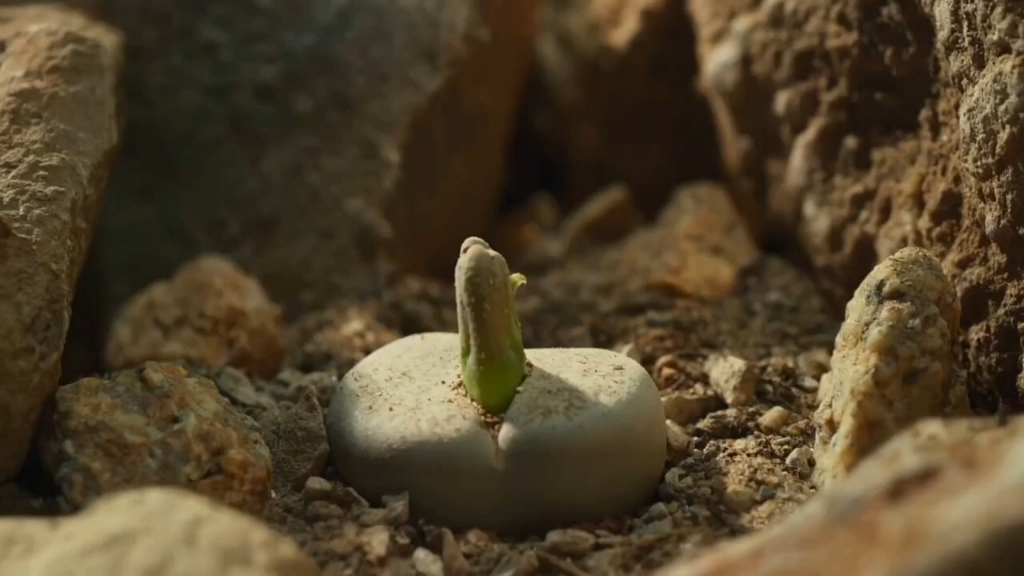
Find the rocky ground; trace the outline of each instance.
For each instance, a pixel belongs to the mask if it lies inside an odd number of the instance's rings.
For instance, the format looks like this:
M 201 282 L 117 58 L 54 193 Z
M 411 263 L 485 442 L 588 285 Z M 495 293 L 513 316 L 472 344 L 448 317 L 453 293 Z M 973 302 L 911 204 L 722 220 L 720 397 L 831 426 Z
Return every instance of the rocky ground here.
M 0 576 L 56 574 L 450 575 L 647 574 L 666 576 L 1015 574 L 1022 559 L 1022 427 L 1020 295 L 1024 218 L 1017 200 L 1024 51 L 1024 7 L 1008 0 L 688 0 L 418 1 L 389 7 L 377 2 L 261 4 L 232 0 L 195 4 L 93 0 L 62 6 L 0 6 Z M 526 347 L 595 347 L 615 350 L 638 361 L 658 385 L 664 412 L 669 454 L 657 495 L 630 515 L 521 537 L 436 526 L 414 518 L 406 494 L 369 502 L 333 471 L 323 414 L 342 375 L 373 351 L 407 334 L 457 329 L 452 271 L 461 240 L 483 235 L 529 278 L 517 300 Z

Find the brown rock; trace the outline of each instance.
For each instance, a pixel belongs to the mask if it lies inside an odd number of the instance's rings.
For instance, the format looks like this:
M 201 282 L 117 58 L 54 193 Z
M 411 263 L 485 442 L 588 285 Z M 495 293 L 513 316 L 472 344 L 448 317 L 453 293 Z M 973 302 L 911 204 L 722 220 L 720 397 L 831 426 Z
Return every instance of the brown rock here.
M 113 575 L 146 574 L 152 576 L 222 576 L 228 574 L 245 574 L 249 576 L 318 576 L 318 566 L 301 552 L 293 540 L 277 533 L 251 517 L 179 488 L 150 486 L 104 497 L 79 514 L 58 519 L 0 518 L 0 576 L 42 576 L 60 574 L 104 574 Z
M 569 251 L 579 246 L 590 244 L 607 244 L 620 240 L 644 223 L 644 217 L 635 204 L 633 196 L 629 188 L 621 183 L 615 183 L 598 191 L 567 216 L 561 227 L 562 240 Z
M 1019 543 L 1024 536 L 1024 507 L 1018 495 L 1024 476 L 1024 420 L 1016 419 L 1001 427 L 995 419 L 921 420 L 876 451 L 846 479 L 815 498 L 791 516 L 751 536 L 721 545 L 695 560 L 680 561 L 655 572 L 655 576 L 896 576 L 953 576 L 963 574 L 1016 575 L 1024 558 Z
M 218 255 L 205 255 L 181 267 L 172 279 L 155 283 L 128 301 L 118 314 L 111 328 L 106 347 L 106 363 L 110 369 L 130 368 L 148 361 L 185 361 L 208 367 L 233 366 L 264 377 L 270 377 L 277 373 L 282 359 L 282 320 L 280 307 L 270 302 L 260 283 L 228 259 Z
M 878 265 L 864 281 L 847 307 L 846 318 L 837 337 L 830 372 L 824 375 L 819 390 L 820 404 L 813 418 L 817 431 L 815 445 L 815 479 L 819 486 L 827 485 L 844 476 L 871 452 L 891 437 L 917 420 L 933 416 L 969 414 L 969 408 L 963 374 L 957 364 L 956 350 L 960 313 L 958 298 L 936 259 L 921 248 L 904 248 Z
M 622 248 L 619 266 L 630 271 L 640 285 L 662 288 L 685 295 L 709 299 L 718 299 L 731 293 L 735 288 L 740 271 L 758 258 L 761 254 L 727 193 L 721 186 L 707 182 L 699 182 L 679 188 L 655 225 L 632 235 Z
M 682 3 L 668 0 L 563 0 L 544 3 L 542 23 L 536 42 L 537 64 L 531 109 L 526 112 L 542 146 L 562 168 L 568 203 L 572 208 L 608 184 L 621 182 L 633 191 L 639 207 L 652 217 L 682 181 L 718 175 L 713 130 L 705 104 L 697 95 L 693 84 L 697 71 L 693 50 L 693 34 Z
M 325 4 L 317 0 L 255 4 L 248 0 L 222 0 L 193 4 L 172 1 L 74 0 L 127 32 L 125 146 L 113 177 L 99 249 L 108 306 L 115 306 L 203 251 L 226 253 L 261 280 L 274 300 L 297 314 L 374 284 L 372 261 L 381 237 L 390 238 L 391 254 L 400 265 L 418 269 L 449 268 L 463 238 L 484 232 L 498 209 L 507 147 L 531 59 L 538 0 L 423 0 L 398 4 L 364 0 Z
M 12 478 L 22 467 L 43 405 L 52 395 L 58 382 L 74 291 L 100 210 L 106 179 L 118 141 L 118 88 L 122 59 L 122 40 L 118 32 L 70 11 L 54 7 L 0 8 L 0 45 L 2 49 L 0 72 L 0 208 L 0 358 L 0 484 Z
M 116 372 L 105 378 L 87 378 L 61 388 L 57 391 L 52 422 L 47 426 L 42 444 L 42 459 L 68 503 L 77 508 L 109 492 L 150 485 L 173 485 L 185 487 L 236 508 L 259 513 L 270 496 L 272 476 L 271 456 L 254 421 L 233 408 L 209 379 L 190 375 L 184 368 L 172 364 L 148 363 L 141 368 Z
M 1014 97 L 1024 86 L 1024 47 L 1010 31 L 1024 26 L 1024 8 L 1019 3 L 994 0 L 901 2 L 863 2 L 858 0 L 783 2 L 688 0 L 697 35 L 703 90 L 712 104 L 725 165 L 743 213 L 758 227 L 767 226 L 771 236 L 795 239 L 817 270 L 821 285 L 839 302 L 845 302 L 872 266 L 907 245 L 923 246 L 938 256 L 962 300 L 964 345 L 976 399 L 983 408 L 994 409 L 997 397 L 1014 409 L 1021 409 L 1021 339 L 1018 326 L 1024 322 L 1024 201 L 1024 168 L 1016 159 L 1024 142 L 1024 100 Z

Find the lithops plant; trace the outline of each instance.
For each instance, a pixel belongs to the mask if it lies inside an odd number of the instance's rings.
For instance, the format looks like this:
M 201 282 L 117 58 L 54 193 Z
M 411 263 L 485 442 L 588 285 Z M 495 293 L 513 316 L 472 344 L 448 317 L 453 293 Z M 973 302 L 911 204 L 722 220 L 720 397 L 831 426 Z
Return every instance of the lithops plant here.
M 333 463 L 345 482 L 369 498 L 408 491 L 413 515 L 454 529 L 476 527 L 510 533 L 537 531 L 581 521 L 596 520 L 628 513 L 652 497 L 662 475 L 666 452 L 665 420 L 656 386 L 643 367 L 625 355 L 599 348 L 524 349 L 513 297 L 526 278 L 510 274 L 506 260 L 478 237 L 464 241 L 455 270 L 459 333 L 426 333 L 404 337 L 373 352 L 345 375 L 333 397 L 326 418 Z

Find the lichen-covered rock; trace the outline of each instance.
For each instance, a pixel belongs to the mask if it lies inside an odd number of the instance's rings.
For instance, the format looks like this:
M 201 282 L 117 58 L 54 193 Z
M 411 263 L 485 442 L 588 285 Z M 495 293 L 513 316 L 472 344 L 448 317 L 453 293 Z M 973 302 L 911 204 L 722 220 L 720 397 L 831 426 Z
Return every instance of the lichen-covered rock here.
M 260 283 L 230 260 L 220 255 L 205 255 L 182 266 L 172 278 L 153 284 L 128 301 L 120 311 L 111 327 L 106 347 L 106 363 L 110 369 L 130 368 L 147 361 L 186 361 L 205 367 L 232 366 L 263 377 L 272 377 L 280 369 L 283 353 L 282 338 L 283 326 L 281 309 L 269 300 Z
M 631 189 L 641 210 L 652 217 L 682 181 L 718 175 L 713 130 L 705 103 L 698 96 L 694 84 L 697 69 L 693 51 L 693 35 L 683 3 L 671 0 L 561 0 L 544 3 L 536 47 L 537 60 L 534 87 L 525 113 L 542 147 L 558 164 L 563 173 L 566 201 L 574 207 L 608 184 L 620 181 Z
M 111 180 L 96 262 L 104 274 L 102 296 L 111 308 L 203 251 L 226 253 L 261 280 L 274 300 L 291 313 L 300 313 L 375 285 L 372 260 L 384 238 L 397 262 L 408 267 L 450 266 L 449 258 L 466 235 L 484 232 L 499 207 L 509 140 L 531 61 L 538 0 L 418 0 L 393 4 L 376 0 L 263 2 L 223 0 L 193 3 L 170 0 L 67 0 L 124 29 L 127 40 L 125 141 Z
M 917 422 L 873 453 L 850 476 L 811 501 L 788 518 L 753 535 L 719 546 L 695 560 L 678 561 L 655 572 L 655 576 L 952 576 L 962 574 L 1012 576 L 1020 572 L 1021 552 L 1019 543 L 1024 536 L 1024 505 L 1018 495 L 1024 476 L 1024 419 L 1018 417 L 1001 426 L 996 418 L 929 419 Z
M 59 384 L 62 349 L 68 332 L 73 295 L 100 212 L 107 176 L 119 138 L 118 102 L 123 40 L 117 31 L 69 10 L 52 7 L 0 8 L 0 238 L 0 366 L 0 484 L 12 478 L 23 466 L 41 410 Z
M 192 375 L 176 364 L 148 363 L 138 369 L 118 371 L 105 378 L 86 378 L 58 389 L 52 419 L 45 428 L 42 444 L 42 459 L 69 504 L 76 508 L 110 492 L 151 485 L 181 486 L 242 510 L 259 513 L 271 495 L 272 457 L 260 434 L 260 427 L 221 396 L 213 381 Z
M 58 519 L 5 518 L 0 521 L 0 576 L 49 576 L 59 574 L 82 574 L 172 576 L 317 576 L 321 573 L 315 562 L 300 551 L 293 539 L 277 533 L 254 518 L 179 488 L 149 487 L 131 490 L 102 498 L 80 513 Z
M 975 401 L 981 408 L 994 409 L 998 399 L 1013 411 L 1024 408 L 1020 390 L 1022 345 L 1018 326 L 1024 323 L 1024 167 L 1017 160 L 1023 141 L 1024 99 L 1017 97 L 1024 85 L 1024 46 L 1017 31 L 1024 25 L 1024 4 L 1002 0 L 863 1 L 859 0 L 757 1 L 688 0 L 698 42 L 703 90 L 712 104 L 725 166 L 743 213 L 771 237 L 795 240 L 815 267 L 821 286 L 844 303 L 874 265 L 906 245 L 923 246 L 938 256 L 962 300 L 962 336 Z
M 845 320 L 837 338 L 829 372 L 823 376 L 819 393 L 821 402 L 814 416 L 817 432 L 814 450 L 816 462 L 814 477 L 819 486 L 828 485 L 845 476 L 865 457 L 891 437 L 918 420 L 934 416 L 967 414 L 969 409 L 963 375 L 957 363 L 956 349 L 960 312 L 957 295 L 934 257 L 921 248 L 904 248 L 877 266 L 865 279 L 847 307 Z

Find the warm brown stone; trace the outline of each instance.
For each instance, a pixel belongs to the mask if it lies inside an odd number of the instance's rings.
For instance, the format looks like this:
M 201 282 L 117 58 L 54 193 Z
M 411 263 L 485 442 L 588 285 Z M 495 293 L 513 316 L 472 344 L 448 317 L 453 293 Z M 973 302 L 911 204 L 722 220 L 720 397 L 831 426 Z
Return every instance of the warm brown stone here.
M 70 11 L 53 7 L 0 8 L 0 189 L 0 439 L 0 483 L 13 477 L 20 469 L 28 451 L 40 412 L 57 387 L 74 291 L 100 210 L 106 178 L 118 141 L 118 90 L 123 44 L 118 32 Z
M 283 322 L 280 308 L 269 300 L 260 283 L 230 260 L 218 255 L 205 255 L 181 267 L 171 279 L 154 283 L 128 301 L 114 320 L 107 342 L 105 358 L 108 369 L 122 369 L 136 366 L 148 361 L 187 361 L 203 367 L 231 366 L 267 378 L 274 376 L 281 367 Z
M 757 0 L 688 0 L 697 36 L 703 89 L 714 111 L 724 162 L 742 211 L 756 228 L 797 242 L 816 269 L 821 283 L 838 303 L 845 302 L 873 266 L 906 245 L 923 246 L 939 256 L 962 301 L 965 346 L 972 380 L 979 405 L 993 409 L 996 394 L 1013 409 L 1024 408 L 1018 388 L 1022 347 L 1018 326 L 1024 322 L 1024 168 L 1018 159 L 1024 146 L 1024 100 L 1016 96 L 1024 90 L 1024 47 L 1017 32 L 1024 24 L 1024 4 L 1002 0 L 826 0 L 762 2 Z

